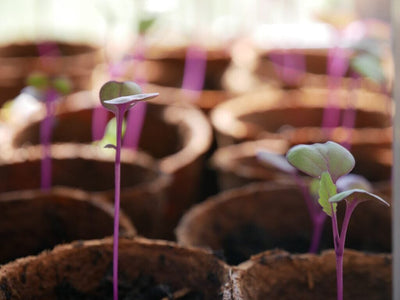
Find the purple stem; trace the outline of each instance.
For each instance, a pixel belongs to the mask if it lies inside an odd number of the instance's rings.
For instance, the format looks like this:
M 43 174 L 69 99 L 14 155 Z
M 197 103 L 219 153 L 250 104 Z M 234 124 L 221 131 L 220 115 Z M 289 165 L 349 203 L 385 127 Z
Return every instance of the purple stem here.
M 351 135 L 352 131 L 351 131 L 355 126 L 356 113 L 355 104 L 357 100 L 356 96 L 357 96 L 356 90 L 357 90 L 360 85 L 360 78 L 356 75 L 358 74 L 353 73 L 352 75 L 351 88 L 351 92 L 349 96 L 348 103 L 348 107 L 344 113 L 343 118 L 342 124 L 343 128 L 345 128 L 347 132 L 346 139 L 342 144 L 342 146 L 346 148 L 348 150 L 350 150 L 351 146 L 351 140 L 352 136 Z
M 42 147 L 41 176 L 41 190 L 49 190 L 51 187 L 52 178 L 51 177 L 51 149 L 50 142 L 51 138 L 53 121 L 54 117 L 54 100 L 58 97 L 58 93 L 55 90 L 51 89 L 45 93 L 45 99 L 46 115 L 40 126 L 40 136 Z
M 298 84 L 301 77 L 306 71 L 306 67 L 305 60 L 304 56 L 299 53 L 290 53 L 290 50 L 284 50 L 284 53 L 275 53 L 271 52 L 269 56 L 273 64 L 275 71 L 284 83 L 290 85 L 294 85 Z
M 97 141 L 102 139 L 104 135 L 108 117 L 108 111 L 105 109 L 100 105 L 99 105 L 93 109 L 92 116 L 92 137 L 93 141 Z
M 323 229 L 325 220 L 326 220 L 326 215 L 318 204 L 314 200 L 311 195 L 303 179 L 299 175 L 297 172 L 293 176 L 296 183 L 299 186 L 302 193 L 312 222 L 313 230 L 312 237 L 309 250 L 310 253 L 317 253 L 319 247 Z
M 186 58 L 185 62 L 183 79 L 182 84 L 182 89 L 191 92 L 189 95 L 192 95 L 193 102 L 198 97 L 198 93 L 203 89 L 205 78 L 206 65 L 207 55 L 205 50 L 200 46 L 193 44 L 188 47 L 186 54 Z
M 358 203 L 359 202 L 355 199 L 351 202 L 346 202 L 346 209 L 344 219 L 343 221 L 340 236 L 339 234 L 337 221 L 336 214 L 332 213 L 332 226 L 333 230 L 334 244 L 336 259 L 337 288 L 337 300 L 343 300 L 343 259 L 345 243 L 347 231 L 351 216 L 354 210 Z M 332 211 L 333 211 L 333 205 L 331 204 Z
M 138 148 L 140 138 L 146 114 L 147 106 L 147 102 L 141 102 L 136 105 L 136 109 L 128 111 L 128 114 L 126 131 L 124 139 L 124 147 L 134 150 Z M 146 78 L 144 74 L 140 72 L 143 66 L 142 62 L 145 60 L 144 53 L 145 49 L 144 44 L 144 38 L 141 34 L 137 41 L 137 45 L 135 53 L 133 58 L 135 59 L 137 66 L 136 70 L 139 70 L 134 79 L 139 85 L 146 84 Z
M 328 137 L 331 135 L 332 129 L 339 125 L 340 113 L 340 108 L 336 104 L 336 95 L 337 90 L 340 86 L 341 81 L 342 77 L 344 77 L 349 65 L 349 59 L 346 50 L 339 47 L 335 47 L 330 49 L 328 55 L 328 61 L 327 70 L 329 78 L 329 87 L 328 102 L 325 110 L 324 108 L 322 125 L 323 129 Z
M 120 200 L 120 187 L 121 165 L 121 154 L 122 132 L 122 127 L 124 115 L 127 106 L 123 105 L 124 106 L 118 107 L 117 113 L 115 113 L 117 125 L 116 131 L 117 137 L 116 142 L 115 169 L 115 185 L 114 220 L 114 224 L 113 247 L 113 299 L 118 300 L 118 252 L 119 230 L 119 222 Z

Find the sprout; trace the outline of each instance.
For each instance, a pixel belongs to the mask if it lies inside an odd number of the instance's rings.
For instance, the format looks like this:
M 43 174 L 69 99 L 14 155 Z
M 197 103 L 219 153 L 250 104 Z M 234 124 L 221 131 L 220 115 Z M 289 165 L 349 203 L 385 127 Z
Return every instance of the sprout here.
M 290 149 L 287 154 L 288 161 L 295 167 L 319 180 L 319 203 L 326 214 L 332 218 L 332 226 L 334 246 L 336 257 L 337 285 L 337 300 L 343 300 L 343 257 L 346 235 L 351 215 L 357 205 L 362 202 L 370 200 L 376 200 L 388 206 L 387 202 L 378 196 L 366 190 L 358 188 L 347 190 L 337 193 L 337 182 L 346 175 L 353 169 L 355 162 L 354 158 L 348 150 L 336 143 L 332 142 L 328 142 L 324 144 L 302 145 L 295 146 Z M 344 200 L 346 203 L 346 209 L 340 233 L 337 220 L 336 211 L 336 205 Z M 360 181 L 353 178 L 353 184 Z
M 106 145 L 106 148 L 112 148 L 116 150 L 115 161 L 115 201 L 114 205 L 115 209 L 114 222 L 113 257 L 113 299 L 118 300 L 118 247 L 119 225 L 120 195 L 120 181 L 121 155 L 122 133 L 123 121 L 125 112 L 132 108 L 136 104 L 141 101 L 148 100 L 157 96 L 159 93 L 143 94 L 140 87 L 136 83 L 128 81 L 124 82 L 110 81 L 105 83 L 100 90 L 100 100 L 102 105 L 107 109 L 115 114 L 116 120 L 116 145 Z

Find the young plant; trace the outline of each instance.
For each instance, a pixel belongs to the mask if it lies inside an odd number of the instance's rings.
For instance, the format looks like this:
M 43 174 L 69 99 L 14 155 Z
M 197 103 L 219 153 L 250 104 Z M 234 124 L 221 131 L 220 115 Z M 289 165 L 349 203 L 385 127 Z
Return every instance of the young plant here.
M 311 253 L 317 253 L 320 246 L 321 237 L 325 221 L 327 217 L 317 202 L 314 190 L 314 184 L 309 185 L 294 167 L 288 163 L 287 159 L 283 156 L 278 154 L 263 150 L 259 150 L 257 154 L 257 158 L 263 165 L 277 169 L 282 172 L 291 176 L 296 184 L 298 185 L 303 196 L 312 224 L 312 236 L 309 251 Z
M 61 96 L 70 92 L 71 88 L 69 81 L 67 79 L 60 77 L 50 77 L 42 73 L 35 73 L 28 77 L 27 82 L 29 86 L 23 92 L 31 94 L 37 99 L 45 103 L 46 115 L 41 123 L 40 130 L 40 138 L 43 149 L 41 168 L 41 190 L 49 190 L 51 186 L 51 153 L 50 144 L 53 122 L 55 107 L 55 100 Z
M 119 226 L 120 194 L 121 145 L 122 143 L 122 133 L 123 121 L 125 113 L 141 101 L 145 101 L 158 96 L 158 93 L 143 94 L 140 87 L 136 83 L 128 81 L 124 82 L 110 81 L 105 83 L 100 90 L 100 99 L 102 106 L 113 113 L 116 119 L 116 145 L 106 145 L 105 148 L 112 148 L 116 150 L 115 159 L 115 187 L 114 220 L 113 253 L 113 299 L 118 300 L 118 248 Z
M 318 143 L 310 145 L 297 145 L 291 148 L 287 153 L 286 157 L 290 164 L 319 181 L 319 203 L 323 210 L 332 220 L 333 241 L 336 258 L 337 288 L 337 300 L 343 300 L 343 256 L 346 236 L 350 218 L 356 206 L 362 202 L 370 200 L 376 200 L 388 206 L 387 202 L 378 196 L 358 187 L 337 193 L 338 181 L 343 176 L 347 174 L 354 168 L 355 162 L 354 158 L 350 152 L 342 146 L 334 142 L 329 141 L 323 144 Z M 344 217 L 340 232 L 339 229 L 336 212 L 337 204 L 343 200 L 347 203 Z

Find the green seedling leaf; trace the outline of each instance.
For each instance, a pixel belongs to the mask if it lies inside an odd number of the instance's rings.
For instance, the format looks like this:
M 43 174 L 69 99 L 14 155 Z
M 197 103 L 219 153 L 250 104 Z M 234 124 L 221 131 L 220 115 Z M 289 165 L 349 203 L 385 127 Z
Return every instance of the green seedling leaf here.
M 334 184 L 330 175 L 328 172 L 323 172 L 321 176 L 319 187 L 319 199 L 318 201 L 322 208 L 324 212 L 328 215 L 332 217 L 332 211 L 329 199 L 337 193 L 335 184 Z M 337 203 L 333 204 L 334 213 L 336 213 L 336 209 Z
M 101 145 L 105 145 L 104 148 L 111 148 L 115 147 L 116 143 L 116 129 L 117 125 L 116 123 L 116 119 L 115 117 L 111 119 L 110 120 L 107 124 L 103 138 L 100 141 L 96 142 Z M 122 124 L 122 138 L 125 134 L 126 128 L 126 124 L 125 119 Z M 114 147 L 109 147 L 112 146 Z
M 381 63 L 378 57 L 367 53 L 363 53 L 354 57 L 351 61 L 351 66 L 356 72 L 365 77 L 369 78 L 374 81 L 382 85 L 386 80 L 385 76 L 382 69 Z
M 361 189 L 351 189 L 353 190 L 348 190 L 337 194 L 330 197 L 329 200 L 330 203 L 337 203 L 343 200 L 346 200 L 347 202 L 351 202 L 355 201 L 362 202 L 370 200 L 377 200 L 387 206 L 391 206 L 385 200 L 378 196 L 374 194 Z
M 39 90 L 44 90 L 49 87 L 49 80 L 46 74 L 38 72 L 36 73 L 34 73 L 28 76 L 27 81 L 27 85 L 28 85 L 35 88 Z
M 264 165 L 267 167 L 269 167 L 277 169 L 285 173 L 292 174 L 296 173 L 296 169 L 291 165 L 290 165 L 286 159 L 286 158 L 281 155 L 264 150 L 261 150 L 257 152 L 256 156 L 259 161 Z
M 354 168 L 355 162 L 354 158 L 348 150 L 342 146 L 334 142 L 329 141 L 323 144 L 317 143 L 310 145 L 297 145 L 291 148 L 286 155 L 288 162 L 301 171 L 315 178 L 320 178 L 323 172 L 328 172 L 334 182 L 340 177 L 349 173 Z
M 154 17 L 150 17 L 145 19 L 140 20 L 139 25 L 139 33 L 141 34 L 145 34 L 149 29 L 154 24 L 157 19 Z
M 361 189 L 369 192 L 372 191 L 372 186 L 370 182 L 364 177 L 360 175 L 354 174 L 348 174 L 339 178 L 336 183 L 337 189 L 340 192 L 349 190 L 354 189 Z
M 133 82 L 128 81 L 124 82 L 110 81 L 103 85 L 100 91 L 100 99 L 103 106 L 107 109 L 115 113 L 119 112 L 118 111 L 118 106 L 126 106 L 126 110 L 127 110 L 134 106 L 137 102 L 151 99 L 159 95 L 156 93 L 143 94 L 141 90 L 140 86 Z
M 58 77 L 60 78 L 55 78 L 52 83 L 53 88 L 60 94 L 63 95 L 65 95 L 71 92 L 72 88 L 71 82 L 66 78 L 64 78 Z

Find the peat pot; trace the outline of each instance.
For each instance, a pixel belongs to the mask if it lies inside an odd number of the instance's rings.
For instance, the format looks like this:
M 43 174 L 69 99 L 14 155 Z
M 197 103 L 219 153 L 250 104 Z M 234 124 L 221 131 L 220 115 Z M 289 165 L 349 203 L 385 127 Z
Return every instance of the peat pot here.
M 77 240 L 99 239 L 113 234 L 113 206 L 98 196 L 92 196 L 85 192 L 69 188 L 54 188 L 49 191 L 31 190 L 0 193 L 0 237 L 3 242 L 0 251 L 0 264 L 25 256 L 37 254 L 43 250 L 52 248 L 56 245 Z M 135 235 L 135 230 L 131 222 L 122 211 L 120 218 L 120 231 L 122 235 Z
M 297 186 L 275 182 L 268 183 L 256 183 L 223 192 L 191 208 L 182 218 L 176 230 L 177 240 L 182 245 L 208 248 L 221 252 L 229 264 L 235 265 L 248 259 L 252 255 L 269 249 L 280 248 L 295 253 L 303 253 L 309 251 L 311 232 L 311 221 L 301 191 Z M 365 251 L 384 252 L 391 252 L 391 210 L 372 201 L 361 204 L 354 212 L 349 226 L 346 243 L 346 247 Z M 321 249 L 333 248 L 330 218 L 327 219 L 321 242 Z M 342 216 L 341 206 L 338 206 L 338 218 L 340 223 Z
M 228 279 L 228 267 L 211 253 L 197 249 L 185 248 L 169 242 L 136 238 L 132 239 L 120 238 L 119 245 L 119 299 L 202 299 L 207 300 L 222 299 L 224 285 Z M 0 268 L 0 299 L 25 299 L 112 299 L 112 259 L 113 245 L 111 239 L 78 242 L 59 246 L 52 251 L 21 259 Z
M 218 145 L 223 146 L 250 140 L 269 138 L 283 138 L 295 145 L 297 137 L 312 139 L 319 135 L 319 140 L 327 139 L 332 136 L 336 141 L 351 141 L 355 135 L 367 140 L 372 132 L 377 131 L 376 137 L 382 142 L 390 143 L 392 138 L 391 121 L 391 99 L 381 94 L 359 90 L 350 92 L 345 90 L 336 90 L 333 95 L 335 100 L 333 104 L 329 89 L 318 89 L 304 88 L 306 89 L 288 91 L 280 90 L 263 91 L 237 97 L 219 105 L 210 113 L 211 121 L 216 133 Z M 331 108 L 328 114 L 331 123 L 330 127 L 324 126 L 326 130 L 322 131 L 324 117 L 327 107 Z M 336 122 L 332 118 L 337 115 Z
M 319 255 L 308 254 L 292 255 L 286 252 L 265 252 L 255 256 L 237 267 L 233 273 L 235 289 L 233 299 L 248 300 L 256 300 L 273 299 L 286 300 L 295 298 L 300 299 L 317 299 L 336 300 L 336 278 L 335 255 L 333 250 L 328 250 Z M 346 249 L 344 253 L 343 268 L 344 292 L 344 299 L 359 300 L 390 300 L 392 286 L 392 258 L 390 254 L 372 254 Z
M 262 140 L 250 141 L 218 148 L 211 158 L 211 163 L 213 167 L 218 173 L 218 179 L 220 188 L 224 190 L 245 185 L 252 182 L 259 182 L 275 180 L 284 180 L 294 182 L 293 176 L 283 172 L 272 166 L 268 166 L 260 161 L 257 157 L 257 153 L 261 150 L 270 152 L 278 155 L 285 156 L 291 145 L 282 139 L 264 139 Z M 386 193 L 390 190 L 392 167 L 392 158 L 391 143 L 380 143 L 378 135 L 371 131 L 371 135 L 367 139 L 361 140 L 361 136 L 354 136 L 349 148 L 354 157 L 356 162 L 355 167 L 351 173 L 364 176 L 372 185 L 374 192 L 379 192 Z M 318 136 L 317 129 L 316 134 L 312 140 L 304 138 L 303 141 L 300 135 L 296 137 L 296 141 L 303 144 L 309 144 L 317 142 L 326 142 L 315 139 Z
M 328 65 L 330 48 L 304 48 L 298 49 L 294 48 L 288 49 L 270 49 L 259 52 L 257 64 L 254 74 L 262 80 L 272 80 L 280 82 L 282 87 L 287 88 L 314 87 L 325 88 L 332 84 L 330 76 L 328 74 Z M 377 83 L 370 79 L 365 77 L 360 77 L 357 84 L 364 89 L 376 92 L 381 92 L 381 86 Z M 343 77 L 338 81 L 341 88 L 351 88 L 352 84 L 352 74 L 357 73 L 353 68 L 348 66 L 344 71 Z M 389 59 L 383 59 L 384 72 L 389 72 L 388 65 Z M 346 59 L 350 59 L 354 57 L 355 53 L 348 53 Z
M 92 72 L 96 65 L 101 62 L 102 58 L 101 50 L 96 45 L 75 44 L 56 41 L 36 44 L 27 42 L 25 43 L 5 45 L 0 47 L 0 104 L 17 96 L 26 85 L 26 78 L 33 72 L 39 71 L 54 76 L 65 76 L 71 80 L 73 90 L 77 91 L 91 88 Z M 39 48 L 43 49 L 41 57 L 39 54 Z
M 139 143 L 139 149 L 149 154 L 155 158 L 161 171 L 171 176 L 171 182 L 167 191 L 168 200 L 167 207 L 169 221 L 172 229 L 184 210 L 199 199 L 199 192 L 202 172 L 204 165 L 205 155 L 211 146 L 212 136 L 211 126 L 203 113 L 193 107 L 173 106 L 152 103 L 148 102 L 146 108 L 146 115 Z M 79 143 L 91 143 L 93 108 L 76 110 L 71 109 L 57 114 L 52 136 L 52 143 L 58 143 L 72 142 Z M 39 143 L 40 119 L 35 122 L 30 123 L 15 134 L 12 144 L 16 148 Z M 79 93 L 74 97 L 70 97 L 69 101 L 94 99 L 90 93 Z M 108 118 L 113 117 L 109 113 Z
M 139 234 L 147 236 L 158 236 L 165 220 L 165 192 L 169 183 L 169 177 L 160 172 L 150 157 L 140 152 L 135 153 L 126 151 L 122 153 L 121 176 L 121 208 L 136 226 Z M 114 203 L 114 150 L 105 149 L 95 146 L 71 144 L 51 145 L 52 186 L 59 186 L 68 187 L 85 191 L 93 195 L 100 195 L 106 198 L 108 202 Z M 2 155 L 0 163 L 0 192 L 17 191 L 40 188 L 42 146 L 32 146 L 11 151 Z

